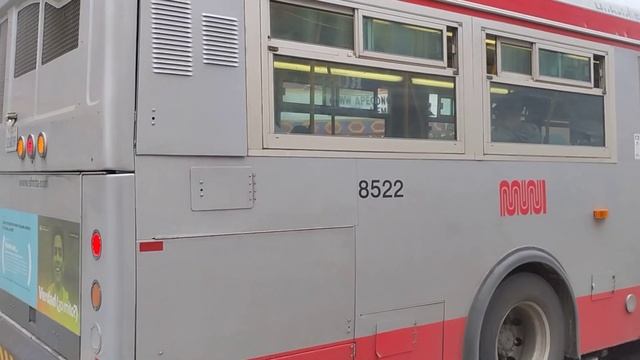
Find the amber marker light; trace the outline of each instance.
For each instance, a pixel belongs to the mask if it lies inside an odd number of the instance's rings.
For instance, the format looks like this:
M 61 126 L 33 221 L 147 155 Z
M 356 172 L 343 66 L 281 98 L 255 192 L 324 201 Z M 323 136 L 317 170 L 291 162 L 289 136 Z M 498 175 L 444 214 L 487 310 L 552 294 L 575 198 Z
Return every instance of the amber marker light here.
M 36 147 L 34 135 L 30 134 L 27 138 L 26 143 L 26 152 L 28 157 L 34 160 L 36 155 L 36 151 L 35 147 Z
M 101 307 L 102 303 L 102 292 L 100 284 L 97 280 L 94 280 L 94 281 L 91 288 L 91 300 L 92 306 L 95 311 L 99 311 Z
M 40 132 L 37 138 L 37 151 L 38 155 L 42 158 L 45 158 L 47 154 L 47 138 L 45 133 L 44 132 Z
M 25 138 L 22 136 L 20 136 L 17 141 L 16 146 L 16 150 L 17 154 L 20 159 L 24 159 L 26 155 L 26 153 Z
M 595 209 L 593 212 L 593 216 L 595 220 L 604 220 L 608 218 L 609 214 L 609 210 L 607 209 Z

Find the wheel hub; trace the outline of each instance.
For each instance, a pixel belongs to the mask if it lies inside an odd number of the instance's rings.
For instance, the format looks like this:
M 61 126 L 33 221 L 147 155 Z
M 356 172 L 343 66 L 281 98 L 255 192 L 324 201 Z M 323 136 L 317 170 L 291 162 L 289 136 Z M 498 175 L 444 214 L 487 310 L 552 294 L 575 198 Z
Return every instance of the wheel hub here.
M 535 304 L 528 302 L 524 302 L 518 304 L 511 308 L 504 318 L 501 324 L 496 341 L 496 360 L 549 360 L 550 344 L 550 334 L 548 321 L 546 316 L 542 309 Z

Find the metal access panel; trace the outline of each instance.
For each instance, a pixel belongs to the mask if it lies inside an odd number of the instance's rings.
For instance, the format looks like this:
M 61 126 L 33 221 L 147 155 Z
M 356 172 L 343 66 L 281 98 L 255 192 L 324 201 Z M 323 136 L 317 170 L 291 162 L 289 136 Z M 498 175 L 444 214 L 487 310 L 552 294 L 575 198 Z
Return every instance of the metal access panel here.
M 247 152 L 244 29 L 244 2 L 223 0 L 142 0 L 140 4 L 139 31 L 139 75 L 137 134 L 137 154 L 244 156 Z
M 338 342 L 353 337 L 355 274 L 355 236 L 353 227 L 182 238 L 163 241 L 163 246 L 154 246 L 151 252 L 139 251 L 137 257 L 137 298 L 136 359 L 164 358 L 169 359 L 211 360 L 245 359 Z
M 85 294 L 82 299 L 81 359 L 120 360 L 134 360 L 135 314 L 135 217 L 134 174 L 88 174 L 83 176 L 82 217 L 82 229 L 85 246 L 82 253 L 82 288 Z M 90 290 L 94 281 L 98 282 L 102 289 L 102 303 L 99 312 L 92 307 Z M 95 259 L 90 246 L 92 233 L 97 230 L 101 234 L 103 246 L 100 257 Z
M 253 207 L 255 194 L 254 193 L 254 180 L 255 176 L 251 167 L 195 167 L 191 169 L 191 206 L 193 211 L 225 210 L 244 209 L 249 209 Z

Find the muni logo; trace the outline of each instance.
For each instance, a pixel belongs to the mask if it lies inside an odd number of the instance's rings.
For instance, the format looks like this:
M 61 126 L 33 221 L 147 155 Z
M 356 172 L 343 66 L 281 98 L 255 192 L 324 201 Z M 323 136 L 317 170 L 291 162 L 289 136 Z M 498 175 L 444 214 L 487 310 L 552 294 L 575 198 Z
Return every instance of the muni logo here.
M 499 184 L 500 206 L 500 216 L 533 215 L 547 214 L 547 205 L 546 184 L 546 180 L 504 180 Z

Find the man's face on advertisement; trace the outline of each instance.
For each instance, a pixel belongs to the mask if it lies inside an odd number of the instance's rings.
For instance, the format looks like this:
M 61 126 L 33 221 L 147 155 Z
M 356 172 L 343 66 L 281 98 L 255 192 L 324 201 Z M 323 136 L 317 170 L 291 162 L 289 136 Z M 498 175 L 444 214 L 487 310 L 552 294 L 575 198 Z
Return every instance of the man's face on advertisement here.
M 64 268 L 63 267 L 64 263 L 64 259 L 63 240 L 61 235 L 55 235 L 53 241 L 53 254 L 52 258 L 53 262 L 54 280 L 57 282 L 62 282 Z

